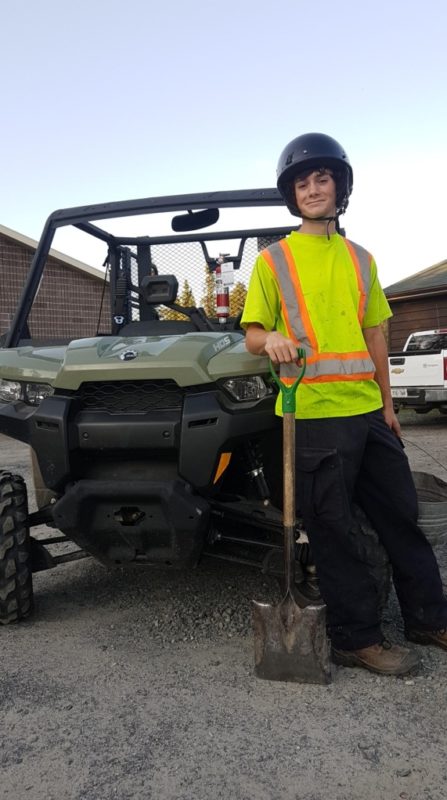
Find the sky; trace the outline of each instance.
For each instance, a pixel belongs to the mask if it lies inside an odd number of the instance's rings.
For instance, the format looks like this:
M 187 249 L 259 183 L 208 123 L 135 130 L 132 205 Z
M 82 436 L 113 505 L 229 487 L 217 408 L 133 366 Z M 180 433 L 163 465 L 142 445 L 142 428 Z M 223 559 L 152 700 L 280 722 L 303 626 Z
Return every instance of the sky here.
M 335 137 L 347 152 L 354 171 L 354 189 L 348 211 L 342 221 L 348 236 L 373 252 L 384 287 L 447 258 L 445 189 L 447 185 L 447 61 L 446 53 L 447 5 L 444 0 L 342 0 L 338 2 L 291 0 L 187 0 L 125 0 L 37 0 L 0 0 L 1 24 L 0 224 L 38 240 L 48 214 L 59 208 L 151 196 L 275 186 L 277 160 L 286 143 L 304 132 L 319 131 Z

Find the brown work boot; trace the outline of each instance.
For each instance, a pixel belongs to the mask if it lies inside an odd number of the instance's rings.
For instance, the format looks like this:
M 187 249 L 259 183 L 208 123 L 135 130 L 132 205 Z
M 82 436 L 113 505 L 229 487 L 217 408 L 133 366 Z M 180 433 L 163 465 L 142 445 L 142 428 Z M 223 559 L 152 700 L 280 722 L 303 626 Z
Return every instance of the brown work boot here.
M 437 646 L 444 650 L 447 650 L 447 628 L 431 631 L 421 631 L 413 629 L 405 629 L 405 635 L 406 639 L 412 642 L 423 645 L 432 645 Z
M 404 675 L 416 669 L 420 664 L 419 656 L 412 650 L 384 641 L 355 651 L 346 651 L 332 648 L 332 659 L 335 664 L 350 667 L 360 667 L 382 675 Z

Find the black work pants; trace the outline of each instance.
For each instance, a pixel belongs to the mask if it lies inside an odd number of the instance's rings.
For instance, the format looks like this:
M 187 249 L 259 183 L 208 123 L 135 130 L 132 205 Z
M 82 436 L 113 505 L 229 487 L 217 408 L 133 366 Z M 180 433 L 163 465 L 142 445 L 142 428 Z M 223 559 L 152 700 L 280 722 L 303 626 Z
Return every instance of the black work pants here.
M 438 566 L 431 546 L 417 524 L 417 497 L 407 458 L 400 442 L 386 424 L 381 410 L 351 417 L 296 421 L 296 463 L 297 505 L 306 527 L 318 574 L 321 593 L 327 607 L 328 628 L 334 647 L 347 650 L 359 649 L 382 641 L 376 585 L 365 563 L 361 561 L 355 541 L 357 524 L 352 515 L 352 502 L 357 502 L 366 513 L 388 555 L 393 571 L 393 578 L 404 621 L 407 626 L 421 630 L 433 630 L 447 627 L 447 602 L 444 596 Z

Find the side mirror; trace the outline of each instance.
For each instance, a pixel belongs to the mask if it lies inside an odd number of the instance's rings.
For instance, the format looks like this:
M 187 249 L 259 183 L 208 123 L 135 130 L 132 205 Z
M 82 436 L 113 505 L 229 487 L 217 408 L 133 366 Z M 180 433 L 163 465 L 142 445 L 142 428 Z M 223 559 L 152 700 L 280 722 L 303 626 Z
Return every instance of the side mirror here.
M 177 278 L 173 275 L 156 276 L 146 275 L 143 279 L 140 285 L 140 294 L 148 305 L 156 305 L 160 304 L 167 305 L 176 301 L 178 290 L 178 283 Z

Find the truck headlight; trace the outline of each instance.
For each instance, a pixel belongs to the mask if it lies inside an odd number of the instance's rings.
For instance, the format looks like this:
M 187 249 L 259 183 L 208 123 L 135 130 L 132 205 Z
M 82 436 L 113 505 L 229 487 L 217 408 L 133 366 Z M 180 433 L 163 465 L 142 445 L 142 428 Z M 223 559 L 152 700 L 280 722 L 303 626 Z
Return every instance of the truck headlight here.
M 234 399 L 241 402 L 246 401 L 253 401 L 261 399 L 269 395 L 273 394 L 273 390 L 271 386 L 267 384 L 261 376 L 253 375 L 255 376 L 232 377 L 222 381 L 222 386 L 231 396 Z
M 0 379 L 0 400 L 4 402 L 13 402 L 19 400 L 30 405 L 38 406 L 45 397 L 52 395 L 54 391 L 53 387 L 48 384 L 31 382 L 22 382 L 10 380 Z

